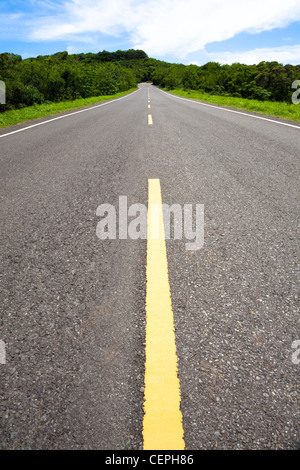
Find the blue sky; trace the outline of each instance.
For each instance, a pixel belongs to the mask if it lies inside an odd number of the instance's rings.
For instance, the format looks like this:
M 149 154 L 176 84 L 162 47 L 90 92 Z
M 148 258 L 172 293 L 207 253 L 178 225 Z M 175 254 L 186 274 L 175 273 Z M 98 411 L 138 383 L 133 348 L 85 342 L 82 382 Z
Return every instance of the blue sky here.
M 131 48 L 143 49 L 149 56 L 170 62 L 203 64 L 209 61 L 224 63 L 239 62 L 253 64 L 264 60 L 269 61 L 276 60 L 281 63 L 300 64 L 300 0 L 130 0 L 29 0 L 25 1 L 13 0 L 0 0 L 0 52 L 9 52 L 20 54 L 24 58 L 44 55 L 66 50 L 70 53 L 124 50 Z

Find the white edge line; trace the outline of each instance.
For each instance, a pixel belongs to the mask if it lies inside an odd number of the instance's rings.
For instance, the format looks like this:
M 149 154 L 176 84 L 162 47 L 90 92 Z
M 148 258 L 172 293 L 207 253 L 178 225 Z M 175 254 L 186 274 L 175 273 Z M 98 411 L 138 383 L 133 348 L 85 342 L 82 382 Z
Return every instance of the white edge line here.
M 177 96 L 178 95 L 168 93 L 162 90 L 159 90 L 163 93 L 164 93 L 169 96 L 182 100 L 195 103 L 204 106 L 211 107 L 216 109 L 225 111 L 242 115 L 271 122 L 298 129 L 300 129 L 300 126 L 295 125 L 263 117 L 254 115 L 239 111 L 226 108 L 223 107 L 201 102 L 202 101 L 197 101 Z
M 113 99 L 104 103 L 103 103 L 83 109 L 77 111 L 71 112 L 62 116 L 58 116 L 39 123 L 34 124 L 5 134 L 0 135 L 0 139 L 1 138 L 17 133 L 36 127 L 61 119 L 65 118 L 81 113 L 93 110 L 99 107 L 107 105 L 126 98 L 133 95 L 135 93 L 141 90 L 139 89 L 126 95 L 122 97 Z

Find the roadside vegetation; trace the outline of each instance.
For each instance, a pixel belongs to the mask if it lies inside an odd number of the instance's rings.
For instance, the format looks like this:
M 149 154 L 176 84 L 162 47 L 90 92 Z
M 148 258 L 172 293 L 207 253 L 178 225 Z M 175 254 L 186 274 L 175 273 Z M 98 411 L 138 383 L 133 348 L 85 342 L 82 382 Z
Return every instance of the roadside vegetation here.
M 201 66 L 193 65 L 173 64 L 149 58 L 145 52 L 140 50 L 119 51 L 114 52 L 103 51 L 96 53 L 69 54 L 65 51 L 51 55 L 25 59 L 18 55 L 10 53 L 0 54 L 0 80 L 4 81 L 6 86 L 6 104 L 0 104 L 0 126 L 3 127 L 27 120 L 55 114 L 116 97 L 137 87 L 138 83 L 148 81 L 162 88 L 190 98 L 279 117 L 291 120 L 299 121 L 300 105 L 292 104 L 292 96 L 295 91 L 292 87 L 293 82 L 300 79 L 300 65 L 283 65 L 277 62 L 262 62 L 256 65 L 248 65 L 237 63 L 230 65 L 222 65 L 213 61 Z
M 113 95 L 106 95 L 87 98 L 80 98 L 72 101 L 50 102 L 42 104 L 34 104 L 33 106 L 16 109 L 0 113 L 0 128 L 6 127 L 31 120 L 54 115 L 78 109 L 86 107 L 123 96 L 135 90 L 137 88 L 132 88 L 125 92 L 117 93 Z
M 273 117 L 300 122 L 300 104 L 298 105 L 286 102 L 278 102 L 264 101 L 235 97 L 214 95 L 192 90 L 185 91 L 181 89 L 170 90 L 170 93 L 178 95 L 187 98 L 201 101 L 213 104 L 232 108 L 234 109 L 247 111 Z

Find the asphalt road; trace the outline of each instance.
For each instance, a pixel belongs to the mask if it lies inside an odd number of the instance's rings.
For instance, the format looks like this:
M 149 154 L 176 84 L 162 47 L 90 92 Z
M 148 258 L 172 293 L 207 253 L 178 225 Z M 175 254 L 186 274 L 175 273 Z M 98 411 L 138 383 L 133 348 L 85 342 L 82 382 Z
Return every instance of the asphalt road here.
M 179 99 L 143 83 L 137 92 L 120 100 L 57 120 L 45 119 L 0 130 L 1 325 L 0 339 L 5 346 L 5 363 L 0 364 L 1 386 L 1 444 L 3 449 L 74 449 L 135 450 L 143 448 L 143 415 L 145 350 L 146 240 L 119 239 L 101 240 L 96 236 L 98 205 L 106 203 L 118 207 L 120 196 L 127 196 L 128 206 L 135 203 L 147 205 L 149 179 L 160 179 L 163 203 L 169 204 L 204 204 L 204 246 L 198 250 L 186 250 L 185 239 L 167 240 L 169 278 L 174 316 L 185 446 L 186 450 L 207 449 L 297 449 L 300 443 L 299 420 L 299 355 L 293 346 L 300 339 L 299 316 L 299 179 L 300 127 L 283 125 L 276 119 L 269 121 Z M 45 121 L 51 121 L 16 133 L 11 132 Z

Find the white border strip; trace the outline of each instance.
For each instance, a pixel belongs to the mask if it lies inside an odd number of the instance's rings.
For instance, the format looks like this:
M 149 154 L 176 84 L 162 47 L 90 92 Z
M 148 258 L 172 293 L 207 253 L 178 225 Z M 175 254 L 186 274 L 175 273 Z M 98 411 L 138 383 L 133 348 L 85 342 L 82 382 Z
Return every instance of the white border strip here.
M 182 100 L 195 103 L 204 106 L 211 107 L 216 109 L 225 111 L 242 115 L 271 122 L 282 125 L 298 129 L 300 130 L 300 124 L 299 126 L 279 121 L 274 120 L 272 119 L 250 114 L 240 111 L 234 110 L 220 106 L 210 104 L 202 102 L 203 101 L 197 101 L 190 99 L 184 98 L 174 94 L 168 93 L 162 90 L 160 90 L 161 92 L 166 94 L 167 96 L 176 98 Z
M 122 97 L 113 99 L 109 101 L 77 111 L 68 113 L 61 116 L 58 116 L 39 123 L 34 124 L 5 134 L 0 135 L 0 138 L 4 137 L 24 131 L 32 128 L 46 124 L 47 124 L 54 121 L 72 116 L 81 113 L 93 110 L 102 106 L 104 106 L 115 102 L 126 98 L 133 95 L 135 93 L 139 91 L 140 91 L 140 87 L 139 89 L 126 95 Z

